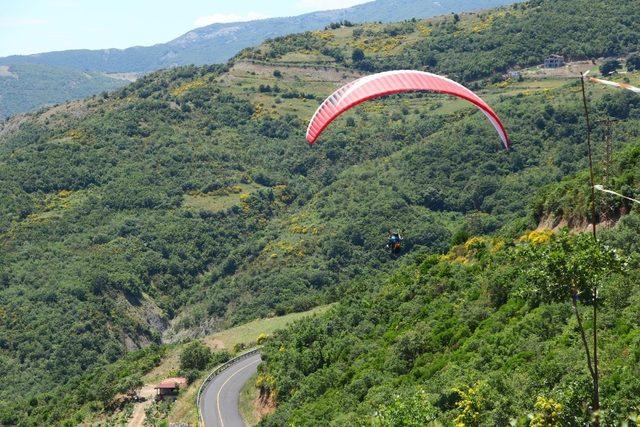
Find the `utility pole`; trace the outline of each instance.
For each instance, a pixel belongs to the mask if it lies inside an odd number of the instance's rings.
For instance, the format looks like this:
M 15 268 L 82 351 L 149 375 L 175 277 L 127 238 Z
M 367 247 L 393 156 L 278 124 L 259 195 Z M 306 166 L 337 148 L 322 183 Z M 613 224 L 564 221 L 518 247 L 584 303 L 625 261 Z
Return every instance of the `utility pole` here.
M 604 149 L 603 174 L 603 184 L 607 184 L 609 176 L 611 165 L 612 157 L 614 129 L 614 125 L 620 121 L 613 119 L 608 118 L 595 122 L 599 124 L 603 123 L 605 127 L 604 134 Z
M 585 117 L 587 129 L 587 135 L 588 155 L 590 176 L 591 192 L 591 215 L 592 231 L 594 239 L 597 240 L 596 223 L 597 225 L 595 198 L 595 182 L 593 165 L 592 142 L 592 129 L 589 112 L 586 91 L 585 79 L 589 71 L 581 74 L 581 84 Z
M 609 176 L 611 171 L 613 144 L 614 130 L 614 125 L 617 124 L 618 120 L 607 118 L 599 121 L 595 123 L 604 125 L 603 133 L 604 149 L 603 170 L 602 183 L 605 188 L 608 183 Z M 600 203 L 602 219 L 607 220 L 610 216 L 615 217 L 614 213 L 607 204 L 607 200 L 603 198 Z
M 606 127 L 604 138 L 605 146 L 604 170 L 603 183 L 607 184 L 609 174 L 611 165 L 612 145 L 612 121 L 608 119 L 605 123 Z
M 593 165 L 592 144 L 591 137 L 592 131 L 588 105 L 585 81 L 587 75 L 589 71 L 581 74 L 581 85 L 585 117 L 587 128 L 587 140 L 590 178 L 591 204 L 591 213 L 592 231 L 594 242 L 597 242 L 597 234 L 596 227 L 597 221 L 596 214 L 595 191 L 595 182 Z M 597 316 L 597 285 L 595 283 L 592 291 L 593 303 L 593 375 L 593 401 L 594 427 L 599 427 L 600 410 L 598 357 Z M 589 353 L 588 346 L 585 350 Z

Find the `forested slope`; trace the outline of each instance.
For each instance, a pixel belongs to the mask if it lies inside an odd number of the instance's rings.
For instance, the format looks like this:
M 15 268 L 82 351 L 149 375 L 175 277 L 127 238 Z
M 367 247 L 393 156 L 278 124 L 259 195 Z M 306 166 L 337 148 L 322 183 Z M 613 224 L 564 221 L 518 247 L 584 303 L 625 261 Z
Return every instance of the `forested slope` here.
M 257 382 L 264 396 L 277 397 L 278 410 L 263 421 L 262 425 L 397 425 L 420 426 L 437 420 L 445 425 L 528 425 L 531 421 L 556 425 L 584 425 L 590 422 L 591 385 L 568 291 L 560 301 L 544 301 L 544 290 L 538 289 L 530 273 L 548 257 L 581 256 L 576 240 L 590 240 L 591 236 L 571 237 L 565 234 L 554 238 L 560 242 L 551 246 L 548 232 L 534 232 L 517 241 L 473 237 L 444 256 L 416 257 L 414 262 L 387 279 L 371 277 L 348 285 L 344 301 L 325 316 L 306 320 L 277 335 L 263 352 L 263 363 Z M 602 419 L 604 425 L 619 425 L 636 417 L 640 390 L 639 315 L 638 260 L 637 243 L 640 230 L 637 213 L 604 238 L 608 244 L 622 243 L 621 256 L 634 258 L 620 273 L 609 273 L 600 288 L 600 348 Z M 634 251 L 629 251 L 627 238 L 634 241 Z M 580 307 L 585 319 L 591 307 Z
M 99 92 L 113 90 L 126 85 L 127 81 L 112 78 L 100 73 L 91 73 L 69 69 L 31 64 L 20 64 L 8 66 L 0 66 L 0 120 L 4 120 L 10 116 L 30 111 L 42 107 L 77 99 L 82 99 Z
M 368 104 L 333 125 L 317 146 L 309 149 L 304 142 L 304 127 L 320 100 L 340 84 L 358 76 L 362 65 L 350 60 L 354 44 L 366 39 L 383 40 L 400 27 L 409 26 L 397 49 L 378 52 L 403 68 L 414 66 L 409 52 L 434 36 L 420 28 L 431 28 L 443 37 L 466 39 L 453 18 L 389 25 L 369 24 L 271 41 L 259 49 L 261 60 L 246 51 L 227 66 L 183 67 L 151 74 L 116 92 L 9 121 L 0 132 L 0 364 L 7 386 L 0 391 L 2 423 L 55 424 L 72 416 L 77 409 L 103 411 L 117 391 L 126 391 L 128 369 L 100 379 L 99 384 L 113 383 L 101 392 L 72 384 L 87 384 L 100 367 L 117 363 L 130 350 L 162 341 L 189 337 L 260 316 L 297 311 L 340 299 L 346 282 L 392 272 L 405 258 L 392 258 L 383 248 L 389 228 L 406 228 L 409 254 L 444 253 L 471 235 L 500 234 L 512 239 L 538 224 L 526 196 L 585 168 L 585 137 L 575 79 L 499 83 L 475 82 L 505 121 L 516 147 L 513 152 L 501 152 L 499 140 L 484 116 L 463 103 L 438 96 L 414 95 L 390 98 Z M 562 23 L 571 24 L 568 4 L 582 5 L 580 0 L 535 2 L 497 15 L 495 22 L 522 25 L 530 37 L 547 30 L 562 33 Z M 609 107 L 624 107 L 629 100 L 619 93 L 603 99 L 609 88 L 589 88 L 595 114 L 605 116 Z M 638 139 L 638 115 L 632 114 L 617 137 L 617 151 Z M 493 30 L 485 16 L 463 17 L 460 25 L 479 25 L 479 34 L 490 39 Z M 315 42 L 326 37 L 348 59 L 337 62 Z M 549 29 L 544 19 L 531 20 L 531 13 L 564 16 Z M 479 55 L 503 56 L 488 43 L 479 47 Z M 604 23 L 633 3 L 628 1 L 601 18 Z M 609 34 L 596 18 L 591 28 Z M 57 393 L 70 397 L 62 404 L 51 397 Z M 631 33 L 638 21 L 628 21 L 625 27 Z M 435 63 L 429 70 L 451 71 Z M 582 43 L 569 53 L 579 57 Z M 611 2 L 591 2 L 596 9 Z M 622 42 L 619 54 L 632 48 Z
M 331 33 L 308 33 L 278 38 L 255 49 L 246 49 L 240 56 L 257 59 L 272 59 L 291 52 L 320 52 L 327 57 L 351 64 L 364 71 L 380 71 L 389 69 L 422 68 L 433 69 L 464 82 L 476 82 L 481 79 L 495 78 L 497 73 L 503 73 L 510 69 L 538 65 L 550 54 L 562 54 L 569 60 L 590 60 L 602 57 L 613 57 L 636 51 L 640 36 L 640 12 L 633 2 L 610 0 L 560 0 L 553 2 L 542 0 L 534 0 L 509 7 L 472 14 L 449 16 L 429 21 L 411 21 L 388 25 L 383 28 L 368 25 L 354 31 Z M 352 49 L 360 48 L 365 55 L 352 62 Z

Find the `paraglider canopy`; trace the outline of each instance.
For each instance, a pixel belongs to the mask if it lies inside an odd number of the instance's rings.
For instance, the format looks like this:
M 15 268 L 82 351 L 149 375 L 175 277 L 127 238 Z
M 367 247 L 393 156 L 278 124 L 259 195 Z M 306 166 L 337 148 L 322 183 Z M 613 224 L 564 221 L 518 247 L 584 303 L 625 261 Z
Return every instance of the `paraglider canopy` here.
M 498 115 L 476 94 L 462 85 L 447 78 L 426 72 L 406 70 L 399 70 L 380 73 L 364 77 L 347 84 L 336 91 L 323 102 L 317 110 L 309 124 L 306 137 L 309 144 L 313 144 L 330 123 L 346 111 L 368 100 L 392 94 L 420 91 L 426 91 L 451 95 L 465 100 L 475 105 L 486 115 L 497 131 L 506 149 L 510 149 L 510 139 Z

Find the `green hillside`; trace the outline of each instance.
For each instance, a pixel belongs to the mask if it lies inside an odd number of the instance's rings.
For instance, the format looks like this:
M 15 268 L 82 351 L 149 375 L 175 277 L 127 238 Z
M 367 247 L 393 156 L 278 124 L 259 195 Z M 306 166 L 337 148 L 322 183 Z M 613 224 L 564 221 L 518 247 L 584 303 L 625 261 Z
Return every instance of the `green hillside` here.
M 236 57 L 228 66 L 182 67 L 151 74 L 113 93 L 8 121 L 0 132 L 0 365 L 6 385 L 0 391 L 0 423 L 30 425 L 76 424 L 86 411 L 108 411 L 115 393 L 126 391 L 131 377 L 157 357 L 156 350 L 133 351 L 153 344 L 188 339 L 260 317 L 304 311 L 318 305 L 347 299 L 338 310 L 370 310 L 352 300 L 354 282 L 374 301 L 385 286 L 416 286 L 415 296 L 430 286 L 411 281 L 427 254 L 445 254 L 474 235 L 495 235 L 510 243 L 557 209 L 546 208 L 544 194 L 565 178 L 576 179 L 586 166 L 585 134 L 575 79 L 526 77 L 523 81 L 498 82 L 505 30 L 516 27 L 530 39 L 548 31 L 560 37 L 574 26 L 572 7 L 583 7 L 583 0 L 548 0 L 479 15 L 395 24 L 368 24 L 278 39 Z M 439 58 L 459 54 L 461 60 L 454 64 L 439 59 L 427 68 L 437 72 L 463 73 L 474 64 L 474 55 L 496 59 L 483 72 L 464 76 L 490 78 L 471 82 L 505 120 L 516 150 L 505 153 L 486 118 L 467 104 L 440 96 L 418 94 L 391 97 L 364 105 L 335 123 L 316 146 L 309 148 L 304 141 L 305 124 L 321 100 L 337 87 L 372 66 L 415 67 L 413 51 L 427 47 Z M 483 321 L 509 315 L 519 322 L 534 312 L 528 304 L 509 299 L 488 307 L 480 300 L 483 283 L 466 290 L 460 281 L 479 282 L 486 269 L 454 264 L 456 289 L 443 289 L 444 297 L 469 306 L 469 321 L 460 338 L 470 338 Z M 608 21 L 622 22 L 621 41 L 612 48 L 619 54 L 631 53 L 638 20 L 617 16 L 638 14 L 633 2 L 589 1 L 595 11 L 586 35 L 566 48 L 565 54 L 581 59 L 587 47 L 599 53 L 610 33 Z M 624 94 L 589 86 L 594 116 L 603 118 L 632 101 Z M 616 137 L 615 153 L 633 153 L 640 117 L 635 112 L 625 117 Z M 367 416 L 378 400 L 362 403 L 375 381 L 363 381 L 338 416 Z M 323 385 L 315 392 L 300 391 L 300 400 L 333 392 L 335 396 L 305 407 L 321 418 L 324 405 L 346 392 L 344 383 Z M 408 242 L 405 255 L 391 258 L 384 248 L 388 229 L 405 228 Z M 361 334 L 363 358 L 373 351 L 377 334 L 403 315 L 395 303 L 374 335 Z M 296 394 L 280 392 L 283 407 L 268 422 L 306 416 L 292 413 Z M 565 306 L 557 305 L 558 331 L 568 330 Z M 352 60 L 352 51 L 362 42 L 368 63 Z M 279 390 L 281 361 L 264 368 L 273 373 Z M 294 374 L 305 384 L 318 365 Z M 455 346 L 462 359 L 471 357 L 475 347 Z M 527 401 L 509 411 L 519 416 L 536 402 Z M 509 249 L 505 249 L 499 265 L 511 270 Z M 125 356 L 143 360 L 127 372 Z M 539 344 L 551 349 L 556 330 Z M 407 361 L 397 381 L 416 368 Z M 601 141 L 596 144 L 597 163 L 605 156 Z M 77 385 L 91 383 L 92 375 L 99 376 L 97 389 Z M 539 59 L 516 57 L 524 67 Z M 468 371 L 469 386 L 482 377 Z M 566 343 L 568 361 L 575 356 L 571 343 Z M 441 315 L 461 316 L 458 306 Z M 439 304 L 426 293 L 420 303 Z M 549 390 L 543 381 L 529 390 Z M 631 73 L 625 78 L 638 83 L 640 75 Z M 500 314 L 503 304 L 517 311 Z M 398 267 L 410 277 L 397 279 Z M 317 345 L 330 344 L 335 337 L 329 336 Z M 423 323 L 436 319 L 415 314 Z M 413 329 L 408 322 L 400 329 L 408 333 Z M 290 347 L 291 358 L 303 347 Z M 496 377 L 506 372 L 491 368 Z
M 25 63 L 21 64 L 0 65 L 0 120 L 16 114 L 31 111 L 37 108 L 73 100 L 80 99 L 105 91 L 110 91 L 126 85 L 129 81 L 112 78 L 100 73 L 92 72 L 83 72 L 69 69 Z
M 257 382 L 263 393 L 277 396 L 278 410 L 262 423 L 266 426 L 291 425 L 396 425 L 421 426 L 437 420 L 445 425 L 528 425 L 527 415 L 541 416 L 545 411 L 540 399 L 554 405 L 556 425 L 584 425 L 589 422 L 590 382 L 568 292 L 564 301 L 544 302 L 533 293 L 532 266 L 543 262 L 548 234 L 535 232 L 516 244 L 504 239 L 474 238 L 443 256 L 419 257 L 388 279 L 371 278 L 352 283 L 347 289 L 343 302 L 325 316 L 300 322 L 271 341 L 263 353 L 264 361 Z M 609 274 L 600 291 L 605 300 L 600 309 L 602 421 L 607 425 L 619 425 L 637 415 L 640 390 L 638 315 L 638 257 L 635 251 L 635 262 L 622 273 Z M 638 240 L 638 217 L 636 213 L 631 221 L 627 221 L 614 233 Z M 561 235 L 562 246 L 577 239 Z M 590 307 L 582 309 L 583 317 L 588 319 Z
M 248 58 L 289 61 L 311 59 L 310 53 L 317 52 L 330 62 L 345 62 L 365 72 L 409 68 L 424 68 L 436 70 L 458 80 L 478 83 L 478 79 L 493 79 L 513 67 L 518 68 L 541 64 L 548 55 L 558 53 L 572 60 L 586 60 L 623 55 L 637 50 L 638 36 L 640 29 L 639 11 L 633 2 L 609 0 L 560 0 L 556 2 L 534 0 L 513 6 L 478 13 L 442 17 L 431 21 L 411 21 L 388 25 L 366 25 L 353 31 L 348 29 L 329 33 L 318 32 L 287 36 L 264 44 L 256 49 L 247 49 L 239 56 Z M 354 63 L 351 55 L 354 48 L 361 49 L 365 56 Z M 289 52 L 305 53 L 301 56 L 292 56 Z

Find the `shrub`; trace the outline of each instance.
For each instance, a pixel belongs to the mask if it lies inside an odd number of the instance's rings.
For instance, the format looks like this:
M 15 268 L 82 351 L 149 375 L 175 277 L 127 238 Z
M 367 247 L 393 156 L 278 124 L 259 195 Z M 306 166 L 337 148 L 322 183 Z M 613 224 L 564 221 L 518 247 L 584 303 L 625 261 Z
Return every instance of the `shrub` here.
M 634 54 L 630 56 L 627 59 L 626 63 L 627 71 L 633 71 L 640 70 L 640 54 Z
M 605 76 L 611 74 L 615 72 L 622 67 L 620 62 L 617 60 L 606 60 L 600 67 L 600 71 L 603 76 Z
M 212 359 L 212 353 L 210 349 L 202 344 L 200 341 L 195 341 L 184 348 L 180 356 L 180 367 L 182 371 L 195 370 L 203 370 L 208 366 Z
M 366 57 L 363 50 L 359 48 L 355 48 L 352 53 L 352 59 L 355 63 L 363 61 Z

